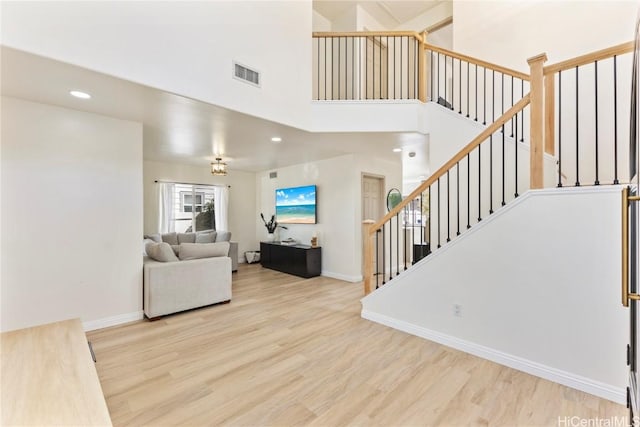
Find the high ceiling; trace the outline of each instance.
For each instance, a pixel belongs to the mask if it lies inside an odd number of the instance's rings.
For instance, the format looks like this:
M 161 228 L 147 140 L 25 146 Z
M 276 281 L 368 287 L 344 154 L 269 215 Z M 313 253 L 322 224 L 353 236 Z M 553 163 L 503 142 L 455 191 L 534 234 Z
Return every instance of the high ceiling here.
M 394 147 L 426 147 L 426 136 L 413 133 L 312 133 L 148 87 L 64 63 L 2 46 L 1 81 L 2 95 L 144 123 L 144 160 L 186 163 L 207 166 L 212 159 L 211 153 L 218 151 L 215 146 L 217 137 L 224 141 L 234 141 L 226 146 L 224 158 L 230 170 L 261 171 L 352 153 L 363 153 L 399 161 L 402 154 L 391 152 Z M 91 93 L 92 98 L 88 100 L 75 99 L 69 95 L 69 90 L 80 87 Z M 282 136 L 282 143 L 271 143 L 271 136 Z M 413 174 L 423 174 L 425 169 L 417 169 Z
M 415 17 L 426 12 L 442 3 L 447 2 L 444 0 L 402 1 L 404 0 L 370 1 L 330 0 L 313 0 L 313 8 L 319 13 L 329 20 L 334 20 L 356 5 L 360 6 L 368 13 L 387 29 L 393 29 Z

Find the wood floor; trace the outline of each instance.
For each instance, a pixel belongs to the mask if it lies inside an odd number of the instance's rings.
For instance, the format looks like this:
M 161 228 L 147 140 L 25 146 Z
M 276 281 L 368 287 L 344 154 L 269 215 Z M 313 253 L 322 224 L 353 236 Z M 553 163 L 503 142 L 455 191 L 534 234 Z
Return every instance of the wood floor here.
M 627 416 L 624 407 L 362 319 L 359 315 L 362 286 L 322 277 L 306 280 L 264 269 L 258 265 L 241 265 L 233 279 L 233 302 L 166 317 L 156 322 L 144 321 L 88 333 L 98 360 L 96 366 L 114 426 L 144 425 L 323 426 L 356 425 L 369 426 L 558 425 L 558 417 L 605 418 Z

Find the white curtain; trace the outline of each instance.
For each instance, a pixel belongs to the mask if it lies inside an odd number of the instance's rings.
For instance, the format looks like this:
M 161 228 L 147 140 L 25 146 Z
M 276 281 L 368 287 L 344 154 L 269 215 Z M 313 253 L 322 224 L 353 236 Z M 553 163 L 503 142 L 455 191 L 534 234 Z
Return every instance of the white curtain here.
M 174 183 L 158 183 L 159 197 L 158 221 L 159 233 L 166 233 L 175 231 L 174 202 Z
M 222 231 L 229 231 L 228 222 L 229 187 L 225 186 L 214 186 L 215 208 L 215 217 L 216 229 Z

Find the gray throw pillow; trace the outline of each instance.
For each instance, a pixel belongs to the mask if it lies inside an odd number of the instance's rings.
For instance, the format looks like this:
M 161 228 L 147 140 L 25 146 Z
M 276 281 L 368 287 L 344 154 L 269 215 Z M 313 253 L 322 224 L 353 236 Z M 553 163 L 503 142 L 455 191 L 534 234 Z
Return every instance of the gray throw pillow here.
M 178 244 L 187 243 L 196 243 L 196 234 L 194 233 L 179 233 L 177 234 Z
M 146 251 L 146 245 L 149 243 L 156 243 L 156 242 L 148 237 L 143 240 L 143 256 L 148 256 L 147 252 Z
M 145 247 L 146 252 L 149 257 L 154 260 L 162 262 L 166 262 L 179 261 L 169 244 L 165 242 L 161 243 L 154 243 L 148 243 Z
M 217 233 L 216 242 L 229 242 L 231 238 L 231 232 L 227 231 L 218 231 Z
M 179 245 L 176 232 L 170 232 L 172 233 L 168 233 L 162 234 L 162 241 L 169 244 L 170 245 Z
M 162 242 L 162 238 L 160 234 L 153 234 L 149 235 L 145 235 L 144 237 L 145 239 L 149 239 L 155 242 L 160 243 Z
M 227 242 L 220 242 L 218 243 L 210 243 L 204 244 L 196 243 L 192 244 L 188 243 L 184 243 L 180 245 L 179 256 L 180 260 L 186 260 L 204 258 L 215 257 L 228 256 L 229 248 L 230 244 Z
M 208 231 L 206 232 L 196 232 L 195 241 L 195 243 L 213 243 L 216 241 L 216 237 L 217 233 L 214 231 Z

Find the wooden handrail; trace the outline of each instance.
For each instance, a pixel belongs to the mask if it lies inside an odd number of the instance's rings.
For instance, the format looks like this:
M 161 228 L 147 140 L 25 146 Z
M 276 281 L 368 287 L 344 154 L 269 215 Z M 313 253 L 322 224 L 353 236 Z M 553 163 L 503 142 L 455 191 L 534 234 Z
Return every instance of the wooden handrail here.
M 313 32 L 312 35 L 313 38 L 327 38 L 350 37 L 376 37 L 380 36 L 385 37 L 395 37 L 406 36 L 413 37 L 422 43 L 424 41 L 421 34 L 415 31 L 359 31 L 357 32 Z
M 544 74 L 546 75 L 592 63 L 596 61 L 607 59 L 614 56 L 632 52 L 634 47 L 633 41 L 628 42 L 590 53 L 567 60 L 553 64 L 544 67 Z
M 454 58 L 489 69 L 527 81 L 530 81 L 530 76 L 527 74 L 491 63 L 469 56 L 461 54 L 442 48 L 426 43 L 424 43 L 425 49 L 441 53 Z
M 417 197 L 441 177 L 457 163 L 463 159 L 464 157 L 493 134 L 499 130 L 501 126 L 510 120 L 530 103 L 530 94 L 526 94 L 520 101 L 513 106 L 497 119 L 434 173 L 393 209 L 389 212 L 381 219 L 369 227 L 369 235 L 374 233 L 393 217 L 399 213 L 407 204 Z

